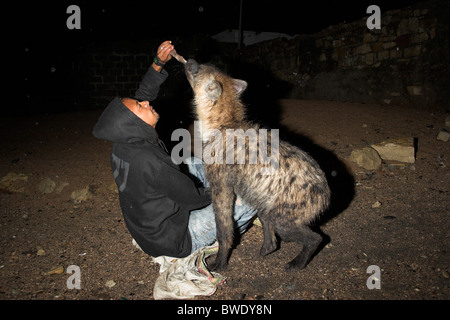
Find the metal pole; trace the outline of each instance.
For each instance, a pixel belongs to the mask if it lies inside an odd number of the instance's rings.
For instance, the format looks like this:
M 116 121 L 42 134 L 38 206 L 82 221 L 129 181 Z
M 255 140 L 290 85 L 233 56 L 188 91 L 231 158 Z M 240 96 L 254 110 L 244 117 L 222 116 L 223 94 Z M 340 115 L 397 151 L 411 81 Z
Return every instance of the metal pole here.
M 240 5 L 239 22 L 238 40 L 238 50 L 240 50 L 243 39 L 242 20 L 243 4 L 243 0 L 240 0 Z

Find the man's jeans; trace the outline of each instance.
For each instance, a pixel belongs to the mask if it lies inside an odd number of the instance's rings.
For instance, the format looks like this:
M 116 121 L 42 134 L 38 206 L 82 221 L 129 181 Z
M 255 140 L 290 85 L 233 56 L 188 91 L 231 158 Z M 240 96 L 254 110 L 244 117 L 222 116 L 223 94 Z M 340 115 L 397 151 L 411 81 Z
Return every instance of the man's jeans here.
M 192 241 L 192 249 L 191 253 L 200 248 L 210 245 L 216 241 L 216 227 L 214 211 L 211 204 L 199 210 L 192 210 L 191 212 L 188 226 Z M 246 230 L 250 223 L 252 218 L 256 215 L 257 211 L 246 205 L 239 198 L 240 205 L 235 204 L 233 217 L 238 232 L 242 233 Z M 209 182 L 207 181 L 203 162 L 197 158 L 192 157 L 186 160 L 190 173 L 199 179 L 205 187 L 209 187 Z

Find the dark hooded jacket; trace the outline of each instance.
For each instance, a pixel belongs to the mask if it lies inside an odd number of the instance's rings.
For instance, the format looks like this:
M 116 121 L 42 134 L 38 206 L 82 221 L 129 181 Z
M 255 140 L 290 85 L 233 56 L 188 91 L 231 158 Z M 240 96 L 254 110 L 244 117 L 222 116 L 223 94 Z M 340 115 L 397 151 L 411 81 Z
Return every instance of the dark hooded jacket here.
M 143 250 L 150 255 L 155 256 L 165 255 L 175 257 L 183 257 L 190 254 L 192 246 L 188 228 L 189 214 L 191 210 L 202 208 L 212 202 L 209 194 L 203 187 L 197 187 L 194 181 L 182 172 L 178 166 L 172 162 L 171 158 L 154 128 L 143 121 L 125 106 L 120 98 L 116 97 L 110 103 L 102 114 L 94 128 L 93 133 L 95 137 L 113 142 L 111 157 L 111 165 L 115 181 L 118 187 L 120 204 L 126 225 L 132 236 Z M 160 73 L 150 68 L 141 83 L 135 95 L 135 99 L 152 101 L 156 98 L 160 85 L 167 79 L 167 74 L 164 70 Z

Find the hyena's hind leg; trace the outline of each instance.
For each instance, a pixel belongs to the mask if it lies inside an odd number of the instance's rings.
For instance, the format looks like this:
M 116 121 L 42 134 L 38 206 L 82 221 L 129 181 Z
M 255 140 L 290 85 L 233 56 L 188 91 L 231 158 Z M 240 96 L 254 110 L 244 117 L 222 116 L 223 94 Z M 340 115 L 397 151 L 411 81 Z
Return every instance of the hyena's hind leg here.
M 272 223 L 271 222 L 268 218 L 268 216 L 263 213 L 258 213 L 258 217 L 262 225 L 263 229 L 264 239 L 263 244 L 260 250 L 260 254 L 263 256 L 267 255 L 271 253 L 277 249 L 277 241 L 274 228 Z
M 305 225 L 301 225 L 299 226 L 294 223 L 288 227 L 286 225 L 282 228 L 276 230 L 281 239 L 285 241 L 292 242 L 296 242 L 301 243 L 303 247 L 300 253 L 290 262 L 285 265 L 285 270 L 299 270 L 305 268 L 308 263 L 311 259 L 313 255 L 322 241 L 322 236 L 312 230 L 309 226 Z

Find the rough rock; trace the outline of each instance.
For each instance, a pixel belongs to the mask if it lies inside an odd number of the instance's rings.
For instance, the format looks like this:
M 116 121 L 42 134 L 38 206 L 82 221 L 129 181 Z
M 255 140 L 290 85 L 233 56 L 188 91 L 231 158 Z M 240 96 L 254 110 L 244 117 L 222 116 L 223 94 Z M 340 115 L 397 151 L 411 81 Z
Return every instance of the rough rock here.
M 45 254 L 45 250 L 40 246 L 37 246 L 36 248 L 37 250 L 36 255 L 39 256 L 43 256 Z
M 380 157 L 376 151 L 372 148 L 368 147 L 363 147 L 365 148 L 354 150 L 353 150 L 350 156 L 350 160 L 354 161 L 359 166 L 365 169 L 370 170 L 374 170 L 378 169 L 381 165 L 382 161 Z
M 48 194 L 53 192 L 55 190 L 56 184 L 51 178 L 45 178 L 39 182 L 37 187 L 40 193 L 44 194 Z
M 373 203 L 371 207 L 374 208 L 380 208 L 382 205 L 383 204 L 379 201 L 377 201 Z
M 445 125 L 448 127 L 450 127 L 450 116 L 447 116 L 445 121 Z
M 67 182 L 61 182 L 63 183 L 59 183 L 56 188 L 55 191 L 56 189 L 56 193 L 59 193 L 57 194 L 61 193 L 64 188 L 70 184 Z
M 107 187 L 108 189 L 109 190 L 114 193 L 118 194 L 119 193 L 117 185 L 114 181 L 113 183 L 112 183 Z
M 384 160 L 390 160 L 409 163 L 415 163 L 415 157 L 414 138 L 403 138 L 391 139 L 384 141 L 380 143 L 371 145 L 371 147 L 377 151 L 380 157 Z
M 3 177 L 0 181 L 0 189 L 5 191 L 8 192 L 24 192 L 25 184 L 26 184 L 28 180 L 28 176 L 24 174 L 17 174 L 13 172 L 9 172 L 8 174 Z
M 64 270 L 63 266 L 58 266 L 53 268 L 49 271 L 44 274 L 48 275 L 57 274 L 61 274 L 65 271 Z
M 90 186 L 87 186 L 84 188 L 76 190 L 71 193 L 71 197 L 74 201 L 76 203 L 81 203 L 82 201 L 86 201 L 92 197 L 93 193 Z
M 445 142 L 449 141 L 450 137 L 450 132 L 449 132 L 444 129 L 440 130 L 440 131 L 437 136 L 437 140 Z

